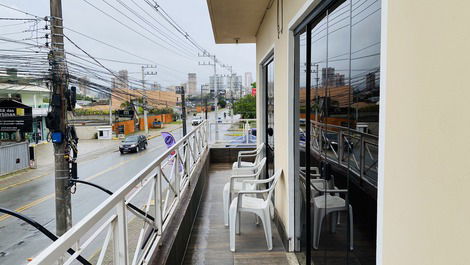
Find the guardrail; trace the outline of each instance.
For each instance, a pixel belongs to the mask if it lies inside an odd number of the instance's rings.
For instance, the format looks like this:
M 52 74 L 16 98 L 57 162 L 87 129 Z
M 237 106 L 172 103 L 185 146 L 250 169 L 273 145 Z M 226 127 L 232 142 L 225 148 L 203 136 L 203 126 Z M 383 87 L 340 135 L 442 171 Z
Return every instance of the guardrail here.
M 107 259 L 106 263 L 119 265 L 138 264 L 147 264 L 153 252 L 160 243 L 161 233 L 167 228 L 168 222 L 180 201 L 180 195 L 185 192 L 194 169 L 198 166 L 204 153 L 208 151 L 208 123 L 205 121 L 198 126 L 152 162 L 74 226 L 67 232 L 37 256 L 30 264 L 39 265 L 66 264 L 76 264 L 76 257 L 87 253 L 96 253 L 94 264 L 101 265 Z M 128 239 L 128 226 L 133 224 L 128 219 L 133 216 L 137 216 L 142 223 L 137 241 Z M 137 206 L 139 201 L 143 201 L 142 211 L 137 211 L 128 205 L 131 203 Z M 73 255 L 66 254 L 70 247 L 75 251 Z M 112 251 L 108 251 L 108 246 L 112 244 Z
M 228 118 L 228 119 L 219 120 L 218 122 L 210 121 L 210 144 L 219 144 L 227 146 L 233 145 L 234 146 L 248 146 L 256 145 L 256 135 L 253 134 L 253 128 L 256 128 L 256 119 L 232 119 Z
M 378 138 L 377 136 L 361 132 L 345 127 L 322 123 L 315 121 L 311 121 L 311 148 L 318 154 L 326 158 L 328 161 L 333 162 L 349 170 L 362 180 L 365 180 L 377 188 L 378 146 Z

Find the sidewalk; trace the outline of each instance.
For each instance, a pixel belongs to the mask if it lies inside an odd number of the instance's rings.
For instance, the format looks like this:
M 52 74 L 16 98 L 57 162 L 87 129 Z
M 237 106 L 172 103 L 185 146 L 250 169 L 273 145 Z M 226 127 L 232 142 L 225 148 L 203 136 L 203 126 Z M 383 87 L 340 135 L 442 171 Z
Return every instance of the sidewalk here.
M 14 187 L 40 178 L 52 174 L 54 170 L 53 147 L 51 143 L 36 145 L 35 156 L 36 154 L 37 168 L 35 169 L 28 169 L 0 177 L 0 192 Z M 79 140 L 78 147 L 79 152 L 78 155 L 78 163 L 94 159 L 103 154 L 118 151 L 118 146 L 122 139 L 112 140 L 99 140 L 96 139 L 92 140 Z M 173 131 L 181 127 L 181 124 L 165 124 L 165 127 L 160 129 L 150 129 L 148 139 L 152 139 L 161 135 L 163 131 L 168 132 Z M 138 132 L 135 134 L 141 134 L 144 132 Z

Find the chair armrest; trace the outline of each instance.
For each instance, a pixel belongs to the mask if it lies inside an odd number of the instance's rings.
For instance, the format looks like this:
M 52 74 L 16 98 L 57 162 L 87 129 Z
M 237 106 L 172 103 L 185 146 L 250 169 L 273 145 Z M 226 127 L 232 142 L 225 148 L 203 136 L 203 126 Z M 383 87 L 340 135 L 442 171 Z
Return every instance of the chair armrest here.
M 269 183 L 273 181 L 272 179 L 266 179 L 258 180 L 255 179 L 251 180 L 243 180 L 243 182 L 251 184 L 264 184 Z
M 252 166 L 248 167 L 238 168 L 233 168 L 232 171 L 232 175 L 246 175 L 247 170 L 256 170 L 257 168 L 257 166 Z
M 269 192 L 269 189 L 265 189 L 261 190 L 243 190 L 239 192 L 238 191 L 238 196 L 239 198 L 243 196 L 241 195 L 254 194 L 261 194 Z
M 255 149 L 256 150 L 241 151 L 239 151 L 238 156 L 243 155 L 256 153 L 257 150 Z
M 311 173 L 312 174 L 319 174 L 320 172 L 319 173 L 319 168 L 317 167 L 310 167 Z M 306 171 L 306 167 L 300 167 L 300 170 Z
M 238 167 L 240 167 L 242 159 L 243 158 L 255 157 L 258 155 L 255 153 L 253 154 L 246 154 L 238 155 L 237 164 L 238 162 Z

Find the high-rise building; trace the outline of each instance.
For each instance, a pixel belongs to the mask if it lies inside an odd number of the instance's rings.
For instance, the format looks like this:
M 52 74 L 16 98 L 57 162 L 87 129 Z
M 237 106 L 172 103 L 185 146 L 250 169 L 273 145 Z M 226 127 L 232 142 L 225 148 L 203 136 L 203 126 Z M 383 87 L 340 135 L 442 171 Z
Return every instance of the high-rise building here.
M 193 95 L 197 94 L 197 77 L 196 73 L 188 73 L 187 91 L 186 91 L 188 95 Z
M 80 93 L 80 94 L 85 95 L 89 95 L 89 91 L 90 92 L 88 87 L 89 85 L 89 81 L 88 77 L 84 76 L 84 77 L 79 78 L 78 82 L 78 86 Z
M 114 84 L 113 88 L 129 89 L 128 71 L 126 70 L 120 70 L 117 75 L 118 78 L 114 78 L 117 80 L 114 80 Z
M 245 75 L 244 86 L 247 90 L 247 88 L 251 88 L 251 84 L 253 83 L 253 79 L 252 74 L 251 72 L 245 72 Z
M 327 86 L 331 87 L 334 86 L 335 82 L 335 68 L 329 67 L 327 68 L 322 68 L 321 83 L 321 84 L 323 87 Z
M 218 94 L 225 93 L 226 89 L 226 85 L 224 81 L 224 77 L 219 75 L 216 75 L 216 77 L 212 76 L 209 77 L 209 84 L 211 93 L 215 93 L 216 89 Z

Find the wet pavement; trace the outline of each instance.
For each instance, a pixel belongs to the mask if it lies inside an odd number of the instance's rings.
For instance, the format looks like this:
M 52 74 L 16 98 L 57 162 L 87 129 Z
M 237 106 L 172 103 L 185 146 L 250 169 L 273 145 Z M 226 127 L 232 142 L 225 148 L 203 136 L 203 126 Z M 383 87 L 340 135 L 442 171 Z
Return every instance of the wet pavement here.
M 105 187 L 112 191 L 116 190 L 167 149 L 161 137 L 156 137 L 149 140 L 149 147 L 142 152 L 122 155 L 118 152 L 117 146 L 119 141 L 94 142 L 84 143 L 78 147 L 84 151 L 78 160 L 78 174 L 80 179 L 89 181 Z M 52 161 L 47 161 L 53 154 L 46 150 L 52 147 L 51 143 L 41 146 L 39 158 L 40 167 L 36 170 L 32 170 L 14 176 L 13 183 L 7 188 L 5 180 L 0 184 L 0 203 L 2 207 L 15 210 L 24 214 L 41 224 L 51 231 L 55 232 L 54 178 Z M 26 264 L 28 258 L 33 257 L 51 243 L 49 239 L 23 221 L 4 215 L 0 215 L 0 264 Z M 108 195 L 92 187 L 80 185 L 72 196 L 72 212 L 73 224 L 77 222 L 108 197 Z M 178 129 L 172 132 L 177 140 L 181 138 L 182 130 Z M 18 178 L 24 178 L 24 181 L 18 182 Z

